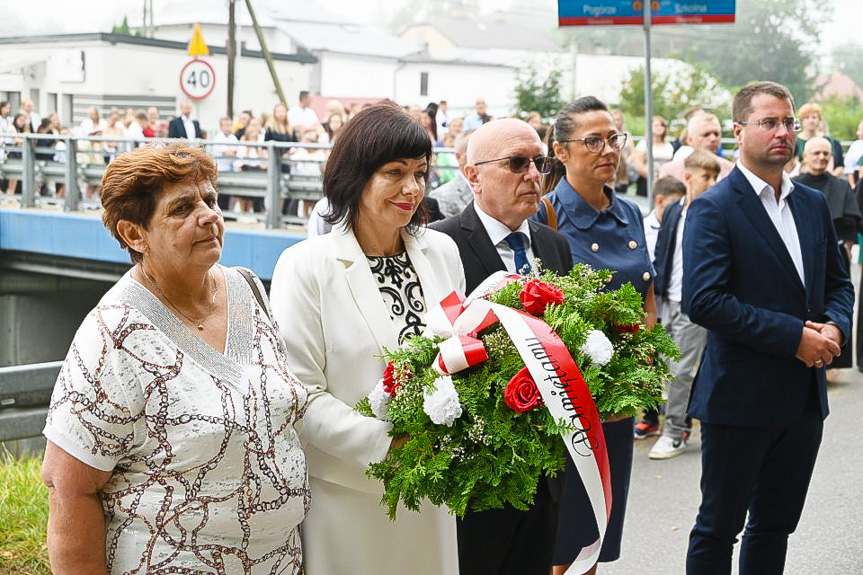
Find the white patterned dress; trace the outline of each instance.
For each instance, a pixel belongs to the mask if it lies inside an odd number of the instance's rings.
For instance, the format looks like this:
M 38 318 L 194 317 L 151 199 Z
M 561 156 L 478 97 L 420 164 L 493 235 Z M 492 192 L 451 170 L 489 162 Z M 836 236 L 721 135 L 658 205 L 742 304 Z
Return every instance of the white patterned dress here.
M 107 529 L 106 544 L 108 573 L 152 575 L 173 573 L 252 574 L 299 574 L 303 566 L 298 526 L 310 507 L 306 462 L 295 430 L 307 406 L 306 390 L 296 381 L 277 345 L 279 333 L 257 302 L 247 282 L 236 270 L 222 267 L 228 296 L 228 332 L 225 354 L 220 354 L 195 335 L 152 294 L 127 273 L 102 299 L 78 330 L 55 387 L 44 435 L 59 447 L 86 464 L 113 473 L 102 494 Z

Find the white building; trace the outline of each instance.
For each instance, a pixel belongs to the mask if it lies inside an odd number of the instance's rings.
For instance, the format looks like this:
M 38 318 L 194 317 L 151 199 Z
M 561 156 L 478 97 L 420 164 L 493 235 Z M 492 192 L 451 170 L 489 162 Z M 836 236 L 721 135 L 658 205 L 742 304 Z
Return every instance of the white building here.
M 346 103 L 354 99 L 372 100 L 388 98 L 404 105 L 420 105 L 447 99 L 451 116 L 472 111 L 477 96 L 484 96 L 493 117 L 512 114 L 517 72 L 526 68 L 561 71 L 564 100 L 590 94 L 617 105 L 622 85 L 633 69 L 643 65 L 643 58 L 581 54 L 561 48 L 550 32 L 523 26 L 518 20 L 500 13 L 479 19 L 456 13 L 433 15 L 426 21 L 408 26 L 398 35 L 382 27 L 358 25 L 326 10 L 325 5 L 309 1 L 276 2 L 256 3 L 258 19 L 289 106 L 295 106 L 300 89 L 319 96 L 315 102 L 336 98 Z M 63 124 L 77 124 L 94 104 L 106 112 L 111 106 L 140 108 L 156 104 L 164 116 L 175 114 L 180 100 L 185 98 L 180 86 L 180 70 L 191 59 L 185 52 L 195 23 L 199 23 L 211 53 L 208 57 L 216 76 L 213 93 L 196 103 L 196 112 L 204 129 L 214 130 L 227 109 L 227 57 L 228 15 L 225 0 L 173 0 L 169 9 L 155 13 L 155 39 L 100 33 L 8 37 L 0 39 L 0 98 L 12 101 L 15 110 L 21 99 L 33 98 L 40 113 L 59 110 Z M 271 111 L 278 98 L 244 2 L 236 2 L 238 56 L 235 75 L 234 112 L 249 108 L 257 114 Z M 656 71 L 671 70 L 684 64 L 675 60 L 653 59 Z
M 302 2 L 281 8 L 277 5 L 266 4 L 256 14 L 270 50 L 311 55 L 317 60 L 311 67 L 305 89 L 326 99 L 390 99 L 404 105 L 425 105 L 432 101 L 448 100 L 451 109 L 471 109 L 478 94 L 483 94 L 505 114 L 512 108 L 515 75 L 522 53 L 516 59 L 510 54 L 490 58 L 487 51 L 477 48 L 468 50 L 443 46 L 433 49 L 420 39 L 395 34 L 382 27 L 362 26 L 327 11 L 325 6 Z M 205 37 L 210 44 L 223 45 L 227 37 L 227 15 L 223 9 L 205 2 L 178 3 L 167 18 L 156 18 L 156 37 L 178 40 L 189 39 L 194 21 L 200 23 Z M 256 50 L 260 49 L 248 14 L 237 4 L 238 40 Z M 286 94 L 290 105 L 296 101 L 296 93 Z
M 57 110 L 64 125 L 76 125 L 86 116 L 89 107 L 95 106 L 104 112 L 113 107 L 145 108 L 155 104 L 163 117 L 177 114 L 178 103 L 186 98 L 180 86 L 180 71 L 192 58 L 186 54 L 188 42 L 99 33 L 61 35 L 0 38 L 0 98 L 13 102 L 13 113 L 21 99 L 32 99 L 41 114 Z M 235 109 L 271 110 L 277 100 L 265 61 L 260 51 L 242 50 L 236 59 L 242 76 L 235 89 Z M 210 45 L 210 55 L 203 58 L 212 65 L 215 75 L 213 91 L 207 98 L 196 102 L 196 114 L 204 129 L 214 129 L 227 109 L 227 64 L 226 49 Z M 286 54 L 277 52 L 272 55 L 285 93 L 293 93 L 306 87 L 314 57 L 307 54 Z

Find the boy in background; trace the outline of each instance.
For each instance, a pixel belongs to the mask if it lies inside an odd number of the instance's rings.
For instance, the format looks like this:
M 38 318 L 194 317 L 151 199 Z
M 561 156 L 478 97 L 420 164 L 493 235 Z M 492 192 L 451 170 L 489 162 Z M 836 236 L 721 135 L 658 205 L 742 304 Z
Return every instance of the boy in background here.
M 691 422 L 686 415 L 692 383 L 706 342 L 706 329 L 693 323 L 681 308 L 683 271 L 684 267 L 682 242 L 687 210 L 691 202 L 715 184 L 719 176 L 721 167 L 715 155 L 705 150 L 696 150 L 684 162 L 684 180 L 686 187 L 686 194 L 681 200 L 670 205 L 665 210 L 657 241 L 654 265 L 656 270 L 655 287 L 658 305 L 661 310 L 664 325 L 681 350 L 681 360 L 670 362 L 670 370 L 675 379 L 669 382 L 665 424 L 662 434 L 649 453 L 649 458 L 660 460 L 673 458 L 684 451 L 691 429 Z
M 656 180 L 653 190 L 654 209 L 644 218 L 644 227 L 648 251 L 652 259 L 656 259 L 655 248 L 665 209 L 669 206 L 680 201 L 687 191 L 684 183 L 672 176 L 666 176 Z M 659 413 L 656 409 L 644 412 L 642 419 L 634 426 L 634 439 L 643 439 L 660 433 L 659 422 Z M 657 308 L 658 321 L 661 321 L 661 309 Z

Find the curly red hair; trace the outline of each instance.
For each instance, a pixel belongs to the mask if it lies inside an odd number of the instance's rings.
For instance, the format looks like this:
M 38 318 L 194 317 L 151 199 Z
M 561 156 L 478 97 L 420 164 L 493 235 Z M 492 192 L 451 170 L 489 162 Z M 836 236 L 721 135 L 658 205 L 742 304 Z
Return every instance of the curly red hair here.
M 179 141 L 168 145 L 159 144 L 137 148 L 130 152 L 122 154 L 109 164 L 102 179 L 101 201 L 104 211 L 102 217 L 103 223 L 122 248 L 128 251 L 133 262 L 140 262 L 143 256 L 128 245 L 118 233 L 117 226 L 122 219 L 139 224 L 147 229 L 164 185 L 186 181 L 194 183 L 209 182 L 216 188 L 218 172 L 213 159 L 200 148 Z

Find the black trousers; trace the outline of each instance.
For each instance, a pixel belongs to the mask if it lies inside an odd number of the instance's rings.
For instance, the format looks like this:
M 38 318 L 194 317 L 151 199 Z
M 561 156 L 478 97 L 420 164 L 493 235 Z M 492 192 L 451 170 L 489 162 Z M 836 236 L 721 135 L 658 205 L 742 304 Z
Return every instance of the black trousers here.
M 854 332 L 853 327 L 848 335 L 847 340 L 842 348 L 839 356 L 835 357 L 829 368 L 850 368 L 854 366 L 852 358 L 855 349 Z M 842 254 L 846 256 L 846 266 L 850 276 L 852 263 L 844 246 L 840 242 L 840 249 Z M 858 308 L 857 324 L 856 328 L 859 333 L 860 327 L 860 311 Z M 858 332 L 856 347 L 860 347 L 860 337 Z M 858 289 L 858 299 L 861 295 L 860 290 Z M 861 355 L 858 350 L 857 356 L 859 359 Z M 860 359 L 856 360 L 860 363 Z
M 739 533 L 744 529 L 739 562 L 739 575 L 782 575 L 784 568 L 788 537 L 796 528 L 801 515 L 822 436 L 823 422 L 815 409 L 810 409 L 791 425 L 773 428 L 762 428 L 701 423 L 702 453 L 701 504 L 695 526 L 690 535 L 686 566 L 686 575 L 730 575 L 732 552 Z M 748 511 L 750 518 L 743 529 Z
M 860 285 L 859 283 L 857 292 L 858 300 L 858 307 L 856 321 L 856 358 L 857 365 L 863 372 L 863 273 L 861 276 Z M 850 346 L 846 345 L 843 353 L 850 353 Z
M 460 575 L 549 575 L 552 565 L 552 558 L 558 526 L 561 482 L 559 476 L 553 479 L 543 477 L 539 480 L 533 506 L 527 511 L 519 511 L 510 506 L 479 512 L 468 511 L 457 523 L 457 533 Z

